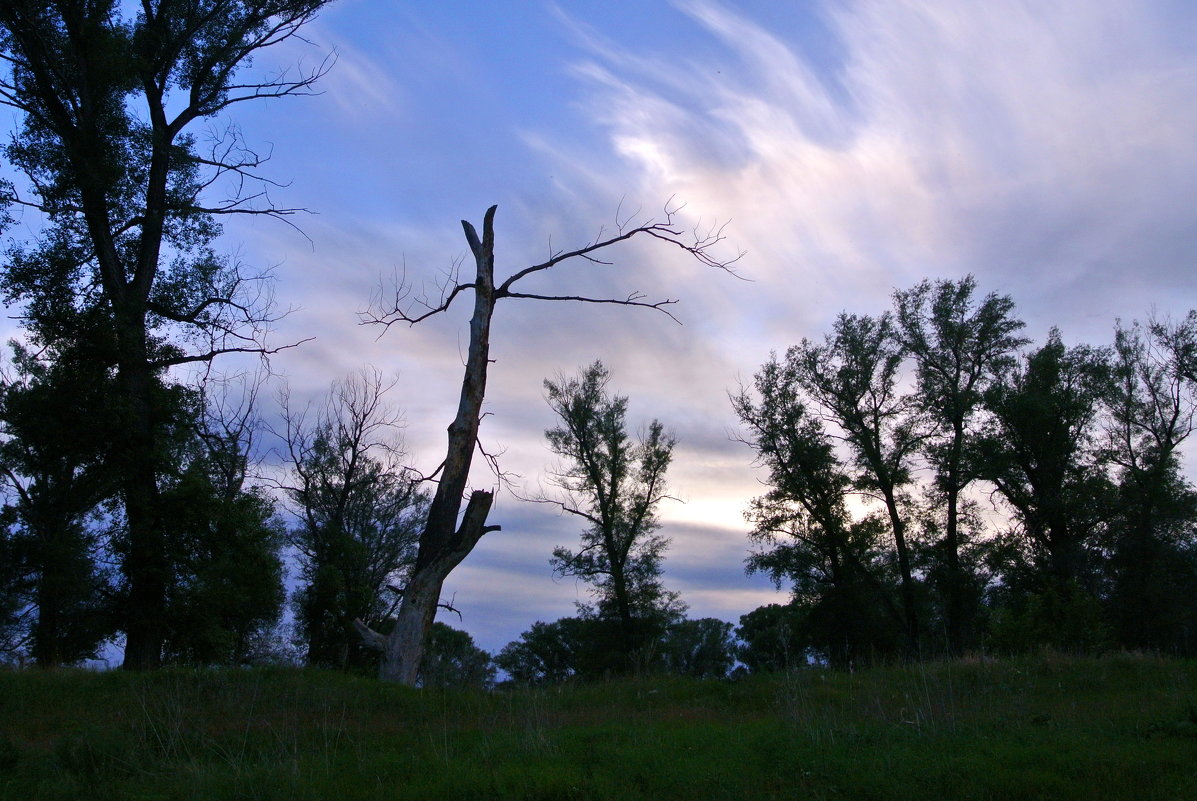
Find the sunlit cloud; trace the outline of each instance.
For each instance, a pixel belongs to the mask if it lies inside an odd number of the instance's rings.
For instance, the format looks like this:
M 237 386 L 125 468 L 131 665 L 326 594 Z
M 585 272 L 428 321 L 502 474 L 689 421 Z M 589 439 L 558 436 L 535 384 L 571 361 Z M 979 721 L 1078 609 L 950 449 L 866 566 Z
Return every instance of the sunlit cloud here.
M 677 194 L 703 213 L 734 218 L 737 237 L 751 252 L 745 269 L 770 284 L 771 300 L 760 312 L 772 316 L 785 307 L 788 325 L 817 326 L 838 306 L 880 309 L 891 289 L 929 275 L 977 273 L 988 287 L 1023 291 L 1027 311 L 1073 316 L 1072 303 L 1041 303 L 1039 294 L 1068 291 L 1071 300 L 1109 308 L 1101 287 L 1132 276 L 1174 282 L 1181 279 L 1175 253 L 1149 266 L 1147 277 L 1129 268 L 1163 231 L 1178 233 L 1192 207 L 1197 163 L 1179 143 L 1197 130 L 1197 110 L 1187 100 L 1197 83 L 1193 52 L 1169 44 L 1159 9 L 1087 3 L 1064 4 L 1047 13 L 1037 4 L 978 8 L 951 3 L 853 3 L 830 12 L 847 56 L 842 73 L 832 81 L 815 74 L 794 47 L 720 4 L 697 2 L 679 6 L 725 45 L 728 63 L 696 66 L 664 55 L 655 60 L 611 56 L 609 43 L 593 51 L 594 62 L 581 71 L 591 84 L 596 121 L 609 129 L 613 148 L 633 167 L 642 193 Z M 711 151 L 736 154 L 736 158 L 711 158 Z
M 454 38 L 397 25 L 391 49 L 407 50 L 404 71 L 389 63 L 386 49 L 344 46 L 327 91 L 293 125 L 315 137 L 356 126 L 341 161 L 320 161 L 321 181 L 293 192 L 322 214 L 302 223 L 311 243 L 279 228 L 246 238 L 266 262 L 283 253 L 280 301 L 298 308 L 280 326 L 279 341 L 316 335 L 315 343 L 276 357 L 277 369 L 309 397 L 365 362 L 401 376 L 394 401 L 405 409 L 414 463 L 429 471 L 439 462 L 460 381 L 468 309 L 462 304 L 441 320 L 386 331 L 360 326 L 356 313 L 394 276 L 431 288 L 466 251 L 458 219 L 480 220 L 487 204 L 498 202 L 498 272 L 507 275 L 556 249 L 585 243 L 620 212 L 654 216 L 670 198 L 686 205 L 678 219 L 684 226 L 728 223 L 725 255 L 748 251 L 736 267 L 746 281 L 705 268 L 657 242 L 621 248 L 612 267 L 581 263 L 555 270 L 539 287 L 617 297 L 633 291 L 681 301 L 672 309 L 684 326 L 653 311 L 503 300 L 496 313 L 483 445 L 497 453 L 523 495 L 541 486 L 553 461 L 542 434 L 554 421 L 543 396 L 542 380 L 601 358 L 613 371 L 612 389 L 628 396 L 633 427 L 658 417 L 679 439 L 669 484 L 684 503 L 662 507 L 663 533 L 673 537 L 664 579 L 699 613 L 734 619 L 785 594 L 743 574 L 746 503 L 762 491 L 727 398 L 775 351 L 824 333 L 839 310 L 880 313 L 894 290 L 920 280 L 976 274 L 983 290 L 1011 293 L 1036 338 L 1058 323 L 1068 338 L 1107 342 L 1113 321 L 1156 311 L 1178 315 L 1197 304 L 1194 270 L 1197 194 L 1197 49 L 1183 33 L 1197 15 L 1175 3 L 1092 2 L 975 4 L 943 0 L 827 3 L 816 7 L 817 35 L 834 38 L 832 63 L 793 31 L 768 25 L 729 3 L 683 0 L 673 5 L 674 26 L 641 33 L 633 46 L 566 4 L 555 8 L 552 58 L 521 41 L 493 51 L 569 67 L 566 88 L 504 117 L 478 116 L 495 108 L 489 85 L 477 87 L 482 56 L 460 52 Z M 539 620 L 566 615 L 588 594 L 573 581 L 554 581 L 547 563 L 553 546 L 577 542 L 575 523 L 503 492 L 491 518 L 503 525 L 451 576 L 450 589 L 467 618 L 460 624 L 493 649 Z M 395 144 L 417 142 L 427 129 L 454 134 L 429 163 Z M 472 482 L 490 488 L 497 480 L 480 466 Z

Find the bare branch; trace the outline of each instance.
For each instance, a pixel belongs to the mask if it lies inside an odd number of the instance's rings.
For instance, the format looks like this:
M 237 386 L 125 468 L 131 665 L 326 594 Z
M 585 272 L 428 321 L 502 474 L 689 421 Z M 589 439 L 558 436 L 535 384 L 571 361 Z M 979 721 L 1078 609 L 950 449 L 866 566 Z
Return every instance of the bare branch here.
M 596 304 L 612 304 L 653 309 L 663 313 L 676 323 L 681 324 L 680 320 L 664 307 L 679 302 L 675 299 L 669 299 L 653 302 L 642 301 L 643 295 L 636 292 L 624 299 L 612 298 L 595 298 L 583 296 L 554 296 L 525 293 L 508 292 L 505 297 L 553 301 L 569 301 Z
M 632 291 L 625 297 L 598 297 L 570 294 L 555 295 L 517 291 L 513 288 L 522 279 L 551 269 L 572 259 L 595 265 L 610 266 L 615 262 L 602 256 L 607 249 L 639 237 L 649 236 L 674 246 L 697 259 L 701 263 L 740 278 L 732 267 L 744 255 L 742 251 L 726 261 L 712 253 L 724 239 L 726 224 L 704 230 L 695 229 L 687 231 L 677 224 L 676 215 L 684 208 L 670 200 L 665 207 L 663 220 L 634 223 L 640 212 L 628 217 L 622 217 L 622 202 L 616 213 L 616 227 L 612 234 L 601 228 L 590 242 L 571 250 L 551 250 L 546 261 L 517 270 L 494 289 L 494 299 L 509 298 L 631 306 L 659 310 L 676 322 L 681 322 L 666 307 L 677 303 L 677 299 L 647 300 L 642 292 Z M 432 302 L 425 295 L 409 303 L 412 289 L 405 276 L 397 283 L 391 302 L 384 305 L 379 291 L 371 309 L 359 315 L 361 324 L 376 324 L 384 326 L 384 331 L 396 322 L 414 325 L 447 310 L 461 293 L 476 288 L 473 282 L 461 282 L 456 277 L 460 262 L 456 262 L 440 286 L 439 301 Z M 473 253 L 486 246 L 469 223 L 462 221 L 467 240 Z
M 217 348 L 205 353 L 195 354 L 186 354 L 147 362 L 154 368 L 158 368 L 205 362 L 209 362 L 219 356 L 234 353 L 249 353 L 261 355 L 272 355 L 282 351 L 298 347 L 315 339 L 315 337 L 309 337 L 298 341 L 273 348 L 257 347 L 235 347 Z

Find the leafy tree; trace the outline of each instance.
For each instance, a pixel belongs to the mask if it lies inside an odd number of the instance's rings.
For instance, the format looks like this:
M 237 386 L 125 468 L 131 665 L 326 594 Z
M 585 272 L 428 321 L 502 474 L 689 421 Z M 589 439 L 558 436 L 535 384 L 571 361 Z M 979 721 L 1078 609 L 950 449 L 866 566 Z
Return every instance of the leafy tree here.
M 1049 644 L 1065 649 L 1094 643 L 1093 637 L 1078 638 L 1077 611 L 1095 608 L 1102 531 L 1112 514 L 1113 491 L 1097 446 L 1101 394 L 1110 381 L 1106 352 L 1084 346 L 1065 348 L 1058 330 L 1052 330 L 1045 345 L 999 375 L 985 393 L 985 405 L 991 416 L 975 445 L 978 475 L 992 483 L 1014 512 L 1014 555 L 1018 564 L 1007 564 L 1003 582 L 1006 599 L 1023 607 L 1020 619 L 1036 630 L 1037 644 L 1022 636 L 1022 645 Z M 1009 597 L 1018 590 L 1028 594 L 1033 601 Z
M 827 419 L 841 430 L 853 456 L 852 486 L 867 497 L 882 501 L 896 551 L 908 652 L 913 655 L 919 648 L 919 602 L 908 531 L 912 512 L 904 488 L 912 483 L 911 462 L 922 442 L 911 397 L 899 389 L 904 354 L 889 313 L 876 318 L 842 313 L 836 319 L 833 330 L 820 345 L 807 339 L 787 352 L 786 361 L 804 395 L 820 408 Z
M 581 672 L 580 667 L 584 661 L 582 654 L 586 638 L 583 632 L 588 623 L 578 618 L 566 617 L 551 623 L 537 621 L 515 641 L 506 645 L 495 658 L 496 665 L 508 674 L 512 681 L 522 684 L 552 684 L 565 682 Z
M 544 381 L 549 403 L 561 424 L 545 432 L 551 449 L 564 461 L 552 479 L 567 495 L 559 504 L 563 510 L 587 522 L 578 551 L 557 547 L 550 562 L 558 575 L 579 577 L 593 586 L 598 616 L 619 621 L 619 648 L 624 670 L 631 669 L 636 653 L 652 640 L 647 628 L 677 607 L 677 596 L 665 590 L 661 582 L 661 561 L 669 540 L 657 533 L 656 507 L 667 497 L 665 476 L 676 440 L 654 419 L 639 443 L 631 443 L 626 426 L 627 398 L 608 393 L 609 371 L 597 361 L 574 378 Z
M 550 295 L 520 291 L 516 285 L 524 279 L 541 274 L 572 259 L 600 263 L 607 250 L 630 240 L 647 237 L 673 245 L 706 265 L 727 270 L 732 262 L 717 261 L 710 252 L 722 239 L 722 229 L 689 234 L 675 224 L 674 211 L 666 207 L 664 221 L 617 220 L 615 232 L 602 231 L 593 241 L 571 251 L 553 250 L 546 261 L 517 270 L 498 284 L 494 274 L 494 217 L 497 207 L 492 206 L 485 213 L 481 238 L 471 223 L 461 222 L 476 265 L 474 280 L 459 283 L 455 274 L 442 288 L 439 304 L 419 296 L 409 305 L 405 303 L 411 287 L 398 286 L 393 306 L 376 308 L 371 321 L 387 326 L 399 323 L 414 325 L 430 317 L 447 312 L 457 297 L 468 291 L 474 294 L 474 307 L 470 325 L 470 339 L 457 413 L 449 428 L 446 457 L 437 471 L 441 476 L 420 539 L 416 561 L 406 586 L 394 628 L 386 637 L 362 624 L 359 630 L 365 641 L 384 652 L 379 675 L 385 680 L 414 685 L 427 633 L 431 628 L 444 579 L 470 553 L 482 536 L 500 528 L 486 523 L 494 495 L 492 491 L 475 489 L 462 509 L 478 437 L 490 361 L 490 330 L 497 302 L 505 298 L 609 304 L 657 309 L 666 312 L 673 300 L 649 301 L 635 291 L 623 298 L 576 295 Z
M 464 687 L 487 688 L 493 684 L 496 669 L 490 654 L 477 647 L 469 634 L 436 621 L 430 632 L 430 638 L 425 651 L 420 673 L 420 684 L 424 687 Z
M 256 424 L 253 407 L 256 392 L 249 392 L 240 408 L 224 416 L 214 412 L 210 399 L 198 398 L 197 403 L 209 405 L 195 410 L 176 475 L 164 486 L 163 501 L 169 522 L 171 576 L 166 613 L 168 632 L 163 649 L 169 661 L 193 664 L 242 664 L 252 662 L 280 619 L 285 598 L 281 552 L 284 541 L 283 525 L 275 512 L 275 501 L 260 487 L 248 487 L 248 471 Z
M 297 620 L 306 643 L 308 664 L 356 668 L 374 662 L 355 632 L 353 620 L 362 619 L 378 624 L 389 617 L 414 559 L 418 534 L 427 514 L 428 498 L 419 488 L 419 479 L 401 464 L 403 453 L 398 433 L 400 414 L 386 407 L 385 396 L 390 387 L 378 372 L 366 370 L 333 384 L 325 401 L 312 419 L 286 411 L 286 442 L 293 481 L 284 488 L 300 523 L 290 533 L 291 544 L 297 549 L 303 586 L 296 595 Z
M 116 483 L 106 462 L 107 442 L 102 425 L 97 425 L 95 412 L 111 405 L 112 375 L 102 366 L 90 361 L 77 349 L 49 362 L 14 342 L 13 376 L 0 387 L 0 425 L 6 438 L 0 445 L 0 469 L 11 500 L 5 509 L 11 523 L 5 549 L 17 606 L 29 622 L 27 637 L 31 654 L 39 667 L 50 667 L 94 657 L 102 641 L 112 634 L 110 578 L 96 560 L 102 543 L 101 505 L 116 493 Z
M 552 623 L 537 622 L 517 640 L 504 647 L 495 659 L 495 663 L 508 674 L 512 681 L 523 684 L 552 684 L 574 679 L 589 681 L 607 678 L 623 667 L 617 651 L 620 633 L 617 621 L 591 616 L 565 617 Z M 706 678 L 727 676 L 735 662 L 736 650 L 731 624 L 711 618 L 693 620 L 677 618 L 656 630 L 654 638 L 642 646 L 640 667 L 645 670 Z
M 736 645 L 731 623 L 712 618 L 678 620 L 669 626 L 660 645 L 662 668 L 669 673 L 700 678 L 724 678 L 729 674 L 736 661 Z
M 1118 326 L 1115 336 L 1113 376 L 1105 396 L 1108 415 L 1106 437 L 1107 455 L 1116 468 L 1119 514 L 1114 518 L 1109 543 L 1110 604 L 1114 628 L 1119 642 L 1128 647 L 1197 649 L 1197 557 L 1197 493 L 1180 472 L 1179 448 L 1194 430 L 1195 386 L 1187 372 L 1197 339 L 1193 315 L 1176 325 L 1156 321 L 1149 325 Z
M 1024 535 L 1043 571 L 1061 586 L 1086 581 L 1088 552 L 1096 546 L 1094 536 L 1110 513 L 1103 502 L 1111 490 L 1098 457 L 1096 437 L 1101 394 L 1110 381 L 1106 353 L 1084 346 L 1065 348 L 1058 330 L 1053 329 L 1046 344 L 1026 358 L 1021 369 L 1012 369 L 1001 375 L 986 392 L 985 403 L 991 414 L 990 424 L 979 442 L 980 470 L 1015 510 Z
M 246 148 L 234 126 L 225 126 L 226 137 L 204 150 L 189 129 L 243 101 L 307 93 L 321 71 L 256 80 L 239 74 L 257 52 L 294 37 L 327 0 L 145 0 L 130 17 L 128 5 L 111 0 L 10 0 L 0 5 L 0 52 L 6 72 L 0 75 L 0 101 L 17 111 L 20 127 L 4 152 L 10 164 L 28 177 L 29 195 L 6 198 L 44 216 L 41 233 L 11 251 L 1 279 L 9 300 L 23 303 L 41 347 L 72 336 L 77 318 L 105 334 L 104 363 L 115 369 L 116 411 L 113 417 L 112 468 L 120 479 L 127 538 L 121 565 L 131 598 L 125 608 L 125 668 L 150 669 L 160 664 L 165 637 L 170 548 L 160 483 L 163 474 L 162 411 L 156 405 L 164 369 L 177 365 L 204 362 L 231 351 L 269 352 L 261 338 L 270 313 L 255 306 L 237 263 L 219 257 L 212 248 L 221 215 L 240 213 L 278 215 L 290 211 L 271 207 L 265 192 L 240 193 L 238 188 L 260 183 L 256 170 L 264 160 Z M 216 186 L 233 192 L 224 202 L 204 200 Z
M 923 281 L 914 288 L 894 293 L 898 338 L 916 362 L 918 403 L 928 428 L 923 450 L 935 473 L 934 488 L 943 505 L 942 539 L 933 551 L 943 560 L 937 572 L 942 578 L 948 646 L 952 653 L 961 653 L 972 634 L 974 611 L 969 609 L 970 582 L 967 569 L 961 560 L 965 530 L 962 524 L 963 492 L 976 477 L 966 458 L 970 440 L 974 437 L 983 394 L 993 376 L 1008 367 L 1016 350 L 1027 341 L 1015 334 L 1024 324 L 1013 317 L 1014 303 L 1009 297 L 991 293 L 979 302 L 975 299 L 976 283 L 972 275 L 958 281 Z
M 758 608 L 740 617 L 736 635 L 741 642 L 737 655 L 738 659 L 753 673 L 785 671 L 806 665 L 810 644 L 805 635 L 808 629 L 805 611 L 794 605 L 769 604 Z
M 754 384 L 759 401 L 755 401 L 746 389 L 732 399 L 736 412 L 750 433 L 745 441 L 756 451 L 758 462 L 768 470 L 769 492 L 753 500 L 746 515 L 753 527 L 750 537 L 760 547 L 747 560 L 749 572 L 765 571 L 778 585 L 787 580 L 793 583 L 794 603 L 807 610 L 811 641 L 836 667 L 889 652 L 896 646 L 895 631 L 901 631 L 901 613 L 892 601 L 892 582 L 878 546 L 885 526 L 875 517 L 853 519 L 847 506 L 853 480 L 836 454 L 835 442 L 802 399 L 801 390 L 793 365 L 774 358 L 757 373 Z
M 1046 646 L 1063 652 L 1096 653 L 1105 650 L 1111 643 L 1110 630 L 1105 618 L 1102 598 L 1074 586 L 1061 587 L 1036 581 L 1038 575 L 1021 576 L 1021 564 L 1003 564 L 1000 583 L 990 590 L 994 601 L 988 624 L 988 647 L 999 653 L 1038 652 Z

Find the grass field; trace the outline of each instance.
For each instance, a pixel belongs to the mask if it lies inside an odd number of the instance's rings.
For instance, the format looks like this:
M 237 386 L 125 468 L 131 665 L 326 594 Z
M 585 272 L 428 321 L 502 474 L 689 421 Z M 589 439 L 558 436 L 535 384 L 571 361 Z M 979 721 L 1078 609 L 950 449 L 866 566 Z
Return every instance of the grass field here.
M 174 670 L 149 674 L 0 671 L 0 800 L 140 799 L 668 799 L 1197 799 L 1197 662 L 1130 656 L 1083 659 L 1047 656 L 1017 661 L 933 663 L 840 674 L 816 670 L 727 682 L 650 678 L 591 685 L 492 692 L 415 691 L 337 674 L 294 670 Z

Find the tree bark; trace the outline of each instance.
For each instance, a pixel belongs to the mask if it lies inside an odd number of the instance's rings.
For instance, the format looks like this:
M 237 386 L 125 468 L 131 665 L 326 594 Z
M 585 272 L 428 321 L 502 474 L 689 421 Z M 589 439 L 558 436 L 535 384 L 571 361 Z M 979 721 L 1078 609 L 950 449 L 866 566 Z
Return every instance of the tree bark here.
M 128 551 L 122 563 L 122 569 L 128 581 L 129 591 L 125 616 L 126 643 L 122 667 L 127 670 L 145 670 L 159 667 L 165 635 L 164 619 L 169 568 L 166 544 L 160 513 L 157 454 L 158 450 L 153 395 L 154 378 L 146 349 L 143 314 L 139 325 L 129 324 L 121 340 L 121 362 L 118 366 L 118 386 L 122 396 L 122 429 L 128 435 L 113 459 L 121 471 L 128 531 Z
M 476 262 L 476 278 L 473 286 L 475 303 L 470 325 L 470 343 L 456 417 L 448 429 L 447 453 L 440 479 L 419 544 L 417 558 L 403 596 L 394 628 L 385 641 L 380 672 L 380 679 L 412 686 L 416 683 L 427 636 L 434 619 L 442 585 L 449 572 L 460 563 L 484 534 L 499 527 L 486 525 L 486 518 L 493 500 L 493 494 L 485 491 L 473 491 L 459 527 L 458 519 L 476 445 L 489 363 L 489 337 L 496 296 L 494 284 L 493 223 L 496 205 L 486 211 L 481 240 L 470 222 L 461 221 Z M 367 642 L 378 643 L 367 636 Z
M 963 487 L 960 465 L 964 439 L 963 418 L 958 418 L 954 423 L 952 450 L 946 476 L 947 517 L 944 544 L 947 570 L 946 612 L 947 643 L 950 656 L 959 656 L 963 654 L 965 641 L 965 619 L 964 578 L 960 564 L 959 511 L 960 493 Z
M 905 618 L 908 656 L 913 659 L 918 657 L 920 646 L 919 639 L 920 635 L 916 593 L 908 544 L 906 540 L 905 522 L 902 518 L 893 486 L 887 482 L 882 489 L 896 547 L 901 581 L 901 589 Z

